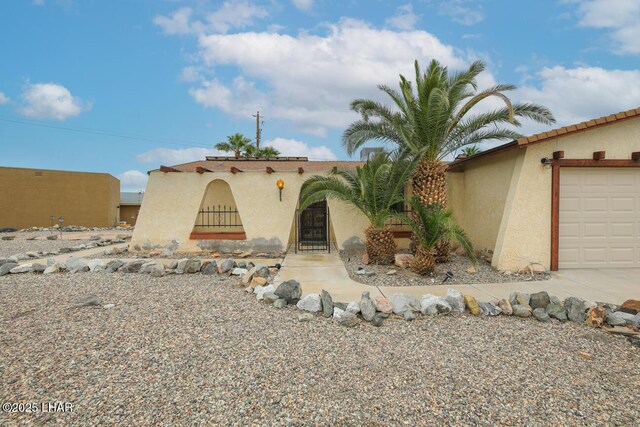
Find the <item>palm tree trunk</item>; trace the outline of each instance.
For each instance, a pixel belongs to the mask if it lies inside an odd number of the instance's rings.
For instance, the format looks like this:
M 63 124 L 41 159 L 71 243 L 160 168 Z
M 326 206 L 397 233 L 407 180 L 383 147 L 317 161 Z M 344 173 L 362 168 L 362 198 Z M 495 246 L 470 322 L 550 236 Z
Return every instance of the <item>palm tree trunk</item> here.
M 393 233 L 389 228 L 379 229 L 369 225 L 365 231 L 366 243 L 365 241 L 366 252 L 370 263 L 375 264 L 392 264 L 395 259 L 395 255 L 397 247 L 393 237 Z
M 434 253 L 430 251 L 425 251 L 422 247 L 418 247 L 415 255 L 410 265 L 411 270 L 416 273 L 422 275 L 431 274 L 435 271 L 436 263 Z
M 447 193 L 445 172 L 447 167 L 446 163 L 436 160 L 424 159 L 419 163 L 414 172 L 412 179 L 412 188 L 413 194 L 417 196 L 426 207 L 435 204 L 439 204 L 443 209 L 447 209 Z M 440 263 L 449 261 L 450 241 L 441 241 L 436 245 L 435 252 L 435 260 Z M 412 252 L 416 252 L 417 246 L 417 239 L 412 235 L 411 246 Z

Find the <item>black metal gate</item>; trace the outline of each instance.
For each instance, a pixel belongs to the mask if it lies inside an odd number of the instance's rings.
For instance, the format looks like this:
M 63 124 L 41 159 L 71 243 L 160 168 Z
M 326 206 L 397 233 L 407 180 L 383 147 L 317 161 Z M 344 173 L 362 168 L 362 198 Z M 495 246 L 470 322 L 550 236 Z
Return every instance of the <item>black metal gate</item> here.
M 330 254 L 330 247 L 329 210 L 325 199 L 324 200 L 314 203 L 302 211 L 296 209 L 296 243 L 296 248 L 295 252 L 323 252 L 328 251 Z

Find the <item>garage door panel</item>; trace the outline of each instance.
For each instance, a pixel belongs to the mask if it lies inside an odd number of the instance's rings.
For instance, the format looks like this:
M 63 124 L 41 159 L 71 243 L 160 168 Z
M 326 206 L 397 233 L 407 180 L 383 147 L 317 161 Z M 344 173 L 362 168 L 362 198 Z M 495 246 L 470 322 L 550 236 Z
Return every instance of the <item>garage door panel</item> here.
M 562 168 L 560 173 L 559 262 L 559 268 L 573 268 L 640 267 L 640 169 L 604 168 Z

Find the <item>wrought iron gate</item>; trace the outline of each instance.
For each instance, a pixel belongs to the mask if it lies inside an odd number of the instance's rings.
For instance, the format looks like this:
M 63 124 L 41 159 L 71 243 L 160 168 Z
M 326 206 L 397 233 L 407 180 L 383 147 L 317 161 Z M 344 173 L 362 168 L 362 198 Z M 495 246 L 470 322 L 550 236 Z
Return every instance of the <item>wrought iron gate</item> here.
M 328 251 L 330 254 L 330 231 L 329 210 L 325 200 L 314 203 L 302 211 L 296 209 L 296 222 L 295 226 L 296 234 L 296 238 L 295 243 L 296 247 L 295 252 L 323 252 Z

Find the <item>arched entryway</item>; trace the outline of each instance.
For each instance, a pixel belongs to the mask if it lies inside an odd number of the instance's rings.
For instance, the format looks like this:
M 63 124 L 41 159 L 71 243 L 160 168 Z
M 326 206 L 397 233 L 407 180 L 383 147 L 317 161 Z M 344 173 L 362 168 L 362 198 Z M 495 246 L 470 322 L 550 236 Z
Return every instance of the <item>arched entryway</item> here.
M 234 240 L 245 240 L 246 236 L 240 213 L 238 209 L 232 192 L 228 183 L 220 179 L 210 182 L 205 191 L 194 225 L 192 234 L 192 238 L 209 239 Z
M 295 245 L 296 252 L 330 252 L 331 248 L 331 232 L 329 210 L 326 200 L 322 200 L 314 203 L 303 210 L 296 210 L 296 219 L 295 230 L 296 234 Z

